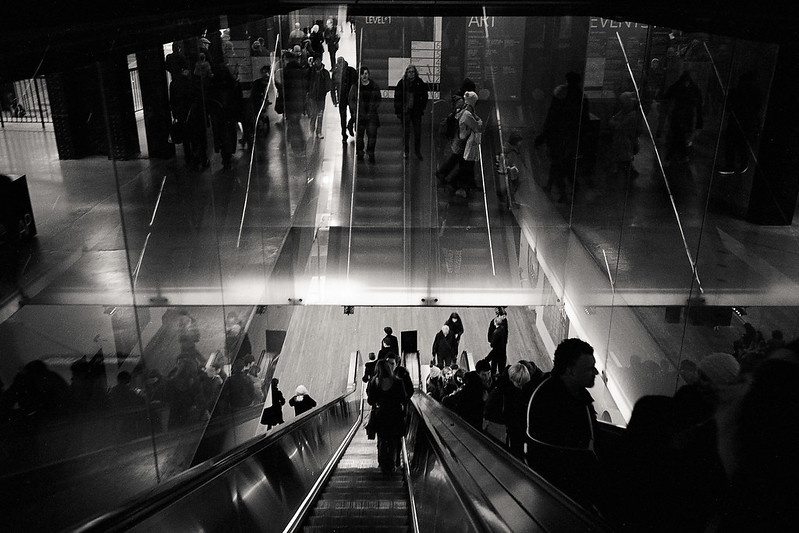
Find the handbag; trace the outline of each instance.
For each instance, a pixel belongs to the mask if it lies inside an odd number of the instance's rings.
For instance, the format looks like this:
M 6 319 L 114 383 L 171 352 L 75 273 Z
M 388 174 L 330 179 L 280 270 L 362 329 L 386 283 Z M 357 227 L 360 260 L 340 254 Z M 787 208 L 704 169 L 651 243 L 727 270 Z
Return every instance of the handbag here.
M 482 134 L 478 132 L 472 131 L 467 140 L 464 150 L 463 156 L 464 160 L 469 161 L 477 161 L 479 158 L 479 151 L 481 140 Z

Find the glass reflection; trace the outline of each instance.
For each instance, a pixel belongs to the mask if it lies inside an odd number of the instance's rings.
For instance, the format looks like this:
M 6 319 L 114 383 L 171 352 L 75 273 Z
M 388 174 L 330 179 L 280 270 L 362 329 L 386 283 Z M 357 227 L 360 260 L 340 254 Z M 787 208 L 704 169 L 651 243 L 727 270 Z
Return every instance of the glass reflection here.
M 9 298 L 23 288 L 27 304 L 2 323 L 4 346 L 14 346 L 12 357 L 2 357 L 5 477 L 98 456 L 109 465 L 117 447 L 137 474 L 128 486 L 107 497 L 109 507 L 264 431 L 258 421 L 289 330 L 362 332 L 362 326 L 331 327 L 342 305 L 413 306 L 408 315 L 459 306 L 510 305 L 541 355 L 551 354 L 560 339 L 579 335 L 594 345 L 603 378 L 592 391 L 599 411 L 621 426 L 642 394 L 672 394 L 705 355 L 720 351 L 757 359 L 774 329 L 793 335 L 796 234 L 791 228 L 759 225 L 766 203 L 757 192 L 772 178 L 759 162 L 779 51 L 776 45 L 599 17 L 388 17 L 379 13 L 347 17 L 345 7 L 324 6 L 228 25 L 223 19 L 163 45 L 121 56 L 15 83 L 3 101 L 2 171 L 27 176 L 37 237 L 24 217 L 19 239 L 4 220 L 2 297 Z M 411 65 L 428 90 L 417 100 L 396 89 Z M 33 116 L 47 123 L 43 136 L 15 129 Z M 18 392 L 31 382 L 43 383 L 47 401 Z M 302 362 L 309 347 L 299 342 L 282 359 Z M 278 375 L 286 399 L 303 382 Z M 316 322 L 291 323 L 309 307 L 319 313 Z M 80 489 L 96 493 L 106 467 Z M 471 132 L 480 134 L 477 151 L 464 155 Z

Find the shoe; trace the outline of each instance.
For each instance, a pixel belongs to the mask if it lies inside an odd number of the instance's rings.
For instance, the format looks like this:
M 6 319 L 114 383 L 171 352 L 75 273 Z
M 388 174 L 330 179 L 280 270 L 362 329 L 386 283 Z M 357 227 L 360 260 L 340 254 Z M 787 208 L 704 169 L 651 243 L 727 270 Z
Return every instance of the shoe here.
M 417 159 L 421 161 L 422 160 L 424 160 L 424 158 L 421 152 L 417 151 L 415 154 Z
M 318 133 L 317 136 L 318 139 L 322 139 L 324 138 L 324 134 L 320 133 Z

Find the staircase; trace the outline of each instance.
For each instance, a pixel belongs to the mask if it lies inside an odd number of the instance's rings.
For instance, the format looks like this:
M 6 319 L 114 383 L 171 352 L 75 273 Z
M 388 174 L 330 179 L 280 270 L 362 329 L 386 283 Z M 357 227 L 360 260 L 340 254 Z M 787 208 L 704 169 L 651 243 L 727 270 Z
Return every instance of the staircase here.
M 403 472 L 399 472 L 387 477 L 380 472 L 377 462 L 376 440 L 368 440 L 365 431 L 361 426 L 333 472 L 315 505 L 302 525 L 302 531 L 308 533 L 358 532 L 397 533 L 407 533 L 411 531 L 408 491 Z

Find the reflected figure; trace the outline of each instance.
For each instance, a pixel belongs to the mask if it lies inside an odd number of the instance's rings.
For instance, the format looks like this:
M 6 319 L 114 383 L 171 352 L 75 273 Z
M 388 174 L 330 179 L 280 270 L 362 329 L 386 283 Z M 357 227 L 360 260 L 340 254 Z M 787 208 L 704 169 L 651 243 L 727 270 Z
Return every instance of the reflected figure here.
M 566 76 L 567 85 L 558 85 L 554 90 L 552 101 L 545 120 L 542 132 L 535 138 L 535 146 L 547 145 L 550 161 L 550 173 L 543 190 L 548 193 L 555 187 L 560 190 L 559 201 L 564 202 L 568 200 L 569 178 L 576 170 L 576 163 L 580 153 L 582 137 L 587 133 L 589 118 L 589 103 L 581 88 L 581 75 L 570 71 Z
M 756 136 L 760 125 L 760 116 L 763 100 L 763 96 L 756 83 L 756 76 L 754 72 L 748 71 L 740 76 L 737 86 L 730 91 L 727 104 L 729 110 L 726 129 L 724 135 L 724 151 L 725 157 L 724 166 L 718 171 L 722 174 L 744 173 L 748 168 L 751 151 L 751 143 Z
M 356 123 L 356 154 L 358 161 L 362 161 L 364 157 L 364 135 L 367 139 L 365 151 L 370 163 L 374 163 L 378 128 L 380 127 L 379 108 L 382 101 L 381 91 L 378 85 L 371 79 L 368 67 L 362 66 L 360 70 L 360 83 L 352 86 L 349 92 L 349 104 L 351 110 L 355 110 L 357 116 Z
M 261 418 L 260 423 L 267 426 L 267 430 L 271 429 L 274 426 L 284 423 L 282 411 L 282 407 L 286 402 L 282 392 L 278 388 L 279 381 L 277 377 L 271 380 L 270 388 L 271 404 L 267 407 L 264 408 Z
M 702 99 L 701 91 L 693 79 L 690 71 L 685 70 L 677 81 L 668 88 L 664 96 L 666 100 L 670 101 L 669 126 L 667 137 L 667 148 L 666 157 L 667 161 L 687 161 L 691 154 L 695 130 L 701 130 L 703 126 Z

